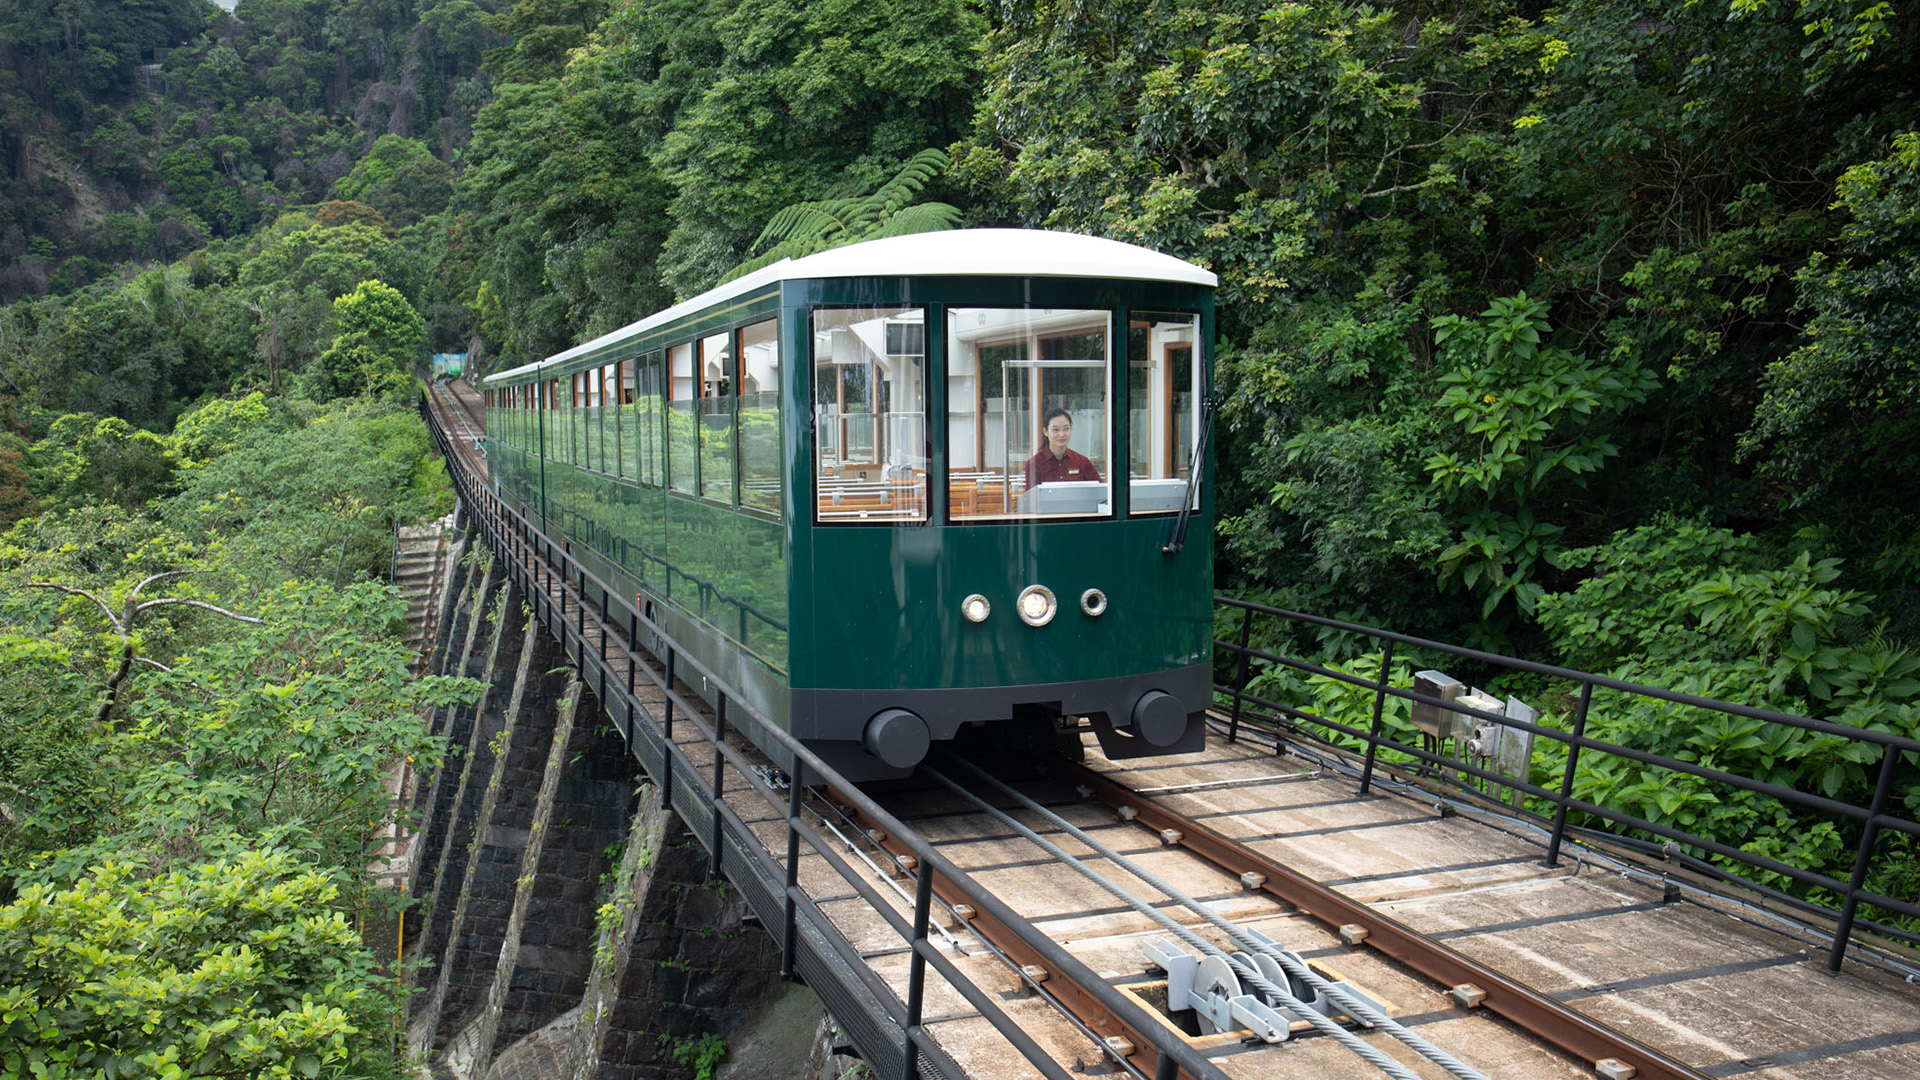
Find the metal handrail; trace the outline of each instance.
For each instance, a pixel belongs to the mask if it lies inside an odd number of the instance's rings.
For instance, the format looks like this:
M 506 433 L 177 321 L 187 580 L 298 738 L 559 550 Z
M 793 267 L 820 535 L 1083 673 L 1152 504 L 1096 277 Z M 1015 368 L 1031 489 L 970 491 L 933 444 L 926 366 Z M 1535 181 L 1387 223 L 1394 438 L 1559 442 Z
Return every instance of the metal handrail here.
M 899 932 L 898 916 L 801 816 L 800 781 L 810 773 L 830 785 L 841 798 L 881 827 L 917 857 L 917 894 L 908 942 L 911 952 L 908 1000 L 903 1002 L 872 972 L 856 966 L 856 977 L 876 1000 L 899 1007 L 900 1046 L 860 1048 L 873 1063 L 901 1053 L 903 1080 L 919 1075 L 915 1057 L 924 1056 L 938 1071 L 957 1076 L 957 1067 L 922 1024 L 925 965 L 930 963 L 1037 1069 L 1051 1080 L 1073 1080 L 1000 1006 L 994 995 L 975 988 L 929 939 L 931 878 L 938 873 L 980 910 L 1003 923 L 1059 977 L 1077 984 L 1109 1011 L 1148 1036 L 1160 1060 L 1156 1080 L 1172 1080 L 1177 1071 L 1198 1080 L 1225 1080 L 1225 1074 L 1170 1027 L 1119 991 L 946 858 L 940 851 L 839 775 L 799 740 L 773 724 L 623 594 L 618 594 L 498 494 L 472 481 L 430 407 L 425 417 L 470 516 L 563 644 L 578 643 L 581 669 L 597 668 L 599 699 L 644 767 L 642 741 L 660 740 L 662 800 L 673 806 L 676 786 L 687 792 L 684 804 L 714 816 L 713 836 L 702 839 L 717 864 L 723 817 L 739 838 L 752 836 L 717 786 L 703 784 L 697 767 L 672 738 L 678 711 L 723 758 L 733 763 L 754 791 L 785 818 L 788 840 L 781 940 L 785 974 L 792 978 L 802 911 L 811 930 L 830 939 L 838 933 L 796 881 L 798 845 L 803 838 Z M 738 726 L 740 713 L 763 735 L 793 755 L 796 775 L 785 799 L 755 775 L 744 758 L 724 741 L 724 724 Z M 683 664 L 716 688 L 716 727 L 708 728 L 693 705 L 674 687 Z M 667 699 L 658 726 L 635 696 L 635 672 L 644 672 Z M 643 628 L 665 647 L 664 674 L 642 658 L 636 644 Z M 592 594 L 597 591 L 598 657 L 590 653 L 585 624 Z M 609 646 L 627 659 L 627 686 L 610 679 Z M 574 621 L 565 619 L 564 598 L 570 590 L 577 601 Z M 626 623 L 626 641 L 614 636 L 615 616 Z M 1138 1070 L 1116 1053 L 1122 1066 L 1139 1076 Z
M 1216 605 L 1243 611 L 1238 641 L 1215 640 L 1216 648 L 1236 656 L 1234 684 L 1215 686 L 1231 700 L 1227 739 L 1236 740 L 1249 705 L 1274 717 L 1300 721 L 1362 741 L 1365 747 L 1361 794 L 1370 788 L 1379 751 L 1387 749 L 1458 776 L 1471 776 L 1545 802 L 1553 808 L 1546 863 L 1555 866 L 1569 826 L 1566 817 L 1573 810 L 1840 895 L 1839 910 L 1755 885 L 1722 867 L 1691 861 L 1811 912 L 1834 916 L 1837 922 L 1828 958 L 1828 970 L 1838 971 L 1863 902 L 1920 919 L 1920 906 L 1865 890 L 1865 879 L 1881 828 L 1920 836 L 1920 823 L 1888 812 L 1901 759 L 1920 753 L 1919 739 L 1683 693 L 1223 596 Z M 1871 803 L 1862 806 L 1586 736 L 1595 687 L 1783 725 L 1880 747 L 1880 766 Z M 1582 751 L 1609 754 L 1773 798 L 1863 825 L 1849 881 L 1844 881 L 1573 797 L 1572 789 Z M 1578 683 L 1580 690 L 1571 732 L 1490 712 L 1390 685 L 1393 652 L 1401 645 Z M 1384 731 L 1384 705 L 1388 697 L 1436 706 L 1517 729 L 1566 745 L 1567 757 L 1557 791 L 1396 740 Z M 1373 679 L 1253 647 L 1250 643 L 1253 618 L 1262 615 L 1290 623 L 1327 628 L 1383 642 L 1380 675 Z M 1372 725 L 1364 729 L 1246 692 L 1256 660 L 1374 691 Z M 1914 935 L 1867 921 L 1868 926 L 1905 938 Z

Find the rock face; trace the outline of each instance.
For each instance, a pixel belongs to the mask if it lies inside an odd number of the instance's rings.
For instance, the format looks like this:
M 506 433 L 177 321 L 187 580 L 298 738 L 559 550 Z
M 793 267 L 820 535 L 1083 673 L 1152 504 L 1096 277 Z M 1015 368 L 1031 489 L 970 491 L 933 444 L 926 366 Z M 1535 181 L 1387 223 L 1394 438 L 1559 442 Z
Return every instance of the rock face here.
M 443 768 L 414 782 L 410 800 L 422 819 L 401 860 L 411 906 L 402 929 L 415 992 L 409 1004 L 408 1042 L 440 1076 L 614 1080 L 690 1077 L 713 1036 L 730 1042 L 729 1076 L 798 1078 L 820 1074 L 825 1057 L 816 1050 L 824 1013 L 810 991 L 779 981 L 780 952 L 725 881 L 708 880 L 708 856 L 645 778 L 592 693 L 576 679 L 563 650 L 526 613 L 525 598 L 465 540 L 452 545 L 451 566 L 431 601 L 438 610 L 428 648 L 432 670 L 482 678 L 489 688 L 477 704 L 443 710 L 430 721 L 449 741 Z

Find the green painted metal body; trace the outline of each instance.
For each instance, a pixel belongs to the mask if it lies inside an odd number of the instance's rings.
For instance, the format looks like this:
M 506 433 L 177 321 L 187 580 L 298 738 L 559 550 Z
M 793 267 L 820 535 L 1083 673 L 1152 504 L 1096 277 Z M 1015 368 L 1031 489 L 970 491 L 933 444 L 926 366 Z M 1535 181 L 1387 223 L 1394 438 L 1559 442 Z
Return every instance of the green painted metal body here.
M 932 483 L 931 521 L 923 525 L 815 523 L 809 314 L 817 306 L 923 305 L 928 310 L 930 476 L 944 477 L 946 306 L 1018 306 L 1110 309 L 1118 331 L 1130 310 L 1198 312 L 1204 385 L 1211 391 L 1213 292 L 1204 286 L 1098 279 L 915 277 L 784 281 L 772 292 L 729 303 L 538 372 L 538 380 L 561 377 L 779 314 L 784 516 L 779 519 L 564 463 L 585 440 L 620 441 L 614 406 L 567 410 L 491 410 L 489 456 L 494 479 L 611 585 L 650 602 L 663 625 L 771 719 L 789 722 L 793 689 L 868 691 L 989 688 L 1108 679 L 1209 663 L 1211 639 L 1213 485 L 1204 483 L 1183 552 L 1164 554 L 1173 515 L 1128 516 L 1125 482 L 1113 483 L 1113 515 L 1107 518 L 946 523 L 945 484 Z M 1126 332 L 1115 332 L 1110 382 L 1111 447 L 1128 447 Z M 1059 614 L 1045 627 L 1028 627 L 1013 610 L 1019 590 L 1039 582 L 1059 597 Z M 974 592 L 989 598 L 994 613 L 981 625 L 961 618 L 961 600 Z M 1097 618 L 1082 613 L 1078 599 L 1088 587 L 1104 591 L 1109 608 Z M 867 715 L 847 716 L 837 738 L 856 739 Z M 838 730 L 821 716 L 800 727 L 825 733 Z M 489 388 L 537 380 L 531 374 Z

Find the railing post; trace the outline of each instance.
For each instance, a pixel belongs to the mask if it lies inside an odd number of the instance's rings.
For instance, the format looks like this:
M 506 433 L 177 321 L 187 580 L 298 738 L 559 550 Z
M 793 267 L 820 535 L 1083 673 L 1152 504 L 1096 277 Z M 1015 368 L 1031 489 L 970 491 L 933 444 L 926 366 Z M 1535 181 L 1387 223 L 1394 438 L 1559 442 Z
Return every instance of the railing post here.
M 787 823 L 787 840 L 782 971 L 783 981 L 795 981 L 797 913 L 794 895 L 798 881 L 799 835 L 798 830 L 801 806 L 801 784 L 799 775 L 789 777 L 790 789 Z M 796 760 L 796 772 L 802 767 Z
M 1243 620 L 1239 643 L 1239 666 L 1234 689 L 1234 698 L 1227 741 L 1231 743 L 1237 742 L 1245 688 L 1249 674 L 1250 661 L 1249 650 L 1250 630 L 1254 612 L 1251 608 L 1242 608 Z
M 1362 797 L 1369 793 L 1383 726 L 1384 702 L 1396 643 L 1390 639 L 1385 642 L 1380 672 L 1376 689 L 1376 699 L 1359 792 Z
M 1893 779 L 1899 758 L 1899 751 L 1895 745 L 1889 744 L 1884 747 L 1883 759 L 1875 793 L 1856 854 L 1856 860 L 1837 926 L 1827 965 L 1828 973 L 1838 973 L 1841 968 L 1859 904 L 1859 894 L 1863 887 L 1877 837 L 1879 817 L 1884 813 L 1891 794 Z
M 1554 820 L 1545 865 L 1552 868 L 1558 865 L 1559 852 L 1564 836 L 1568 802 L 1575 777 L 1580 751 L 1590 706 L 1593 684 L 1583 680 L 1571 739 L 1568 744 L 1568 754 L 1554 816 Z
M 671 812 L 673 794 L 674 706 L 672 697 L 676 676 L 676 651 L 670 648 L 666 660 L 666 696 L 663 712 L 663 774 L 661 783 L 664 806 Z
M 917 1073 L 918 1050 L 913 1035 L 922 1023 L 924 1002 L 925 958 L 922 950 L 927 946 L 927 933 L 930 919 L 932 868 L 922 863 L 918 867 L 907 1001 L 907 1014 L 903 1029 L 903 1063 L 902 1080 L 913 1080 Z
M 712 826 L 711 865 L 710 878 L 717 880 L 721 875 L 722 851 L 722 818 L 720 811 L 723 793 L 724 771 L 724 756 L 722 752 L 726 739 L 728 698 L 723 692 L 717 695 L 717 715 L 716 719 L 712 784 Z

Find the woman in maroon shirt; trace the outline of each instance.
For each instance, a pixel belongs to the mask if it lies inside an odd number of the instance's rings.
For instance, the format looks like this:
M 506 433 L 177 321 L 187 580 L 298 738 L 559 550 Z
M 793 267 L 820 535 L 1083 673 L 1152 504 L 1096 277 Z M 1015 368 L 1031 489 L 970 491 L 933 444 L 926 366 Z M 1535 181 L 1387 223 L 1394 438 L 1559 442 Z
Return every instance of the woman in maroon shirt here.
M 1066 409 L 1054 408 L 1045 413 L 1045 431 L 1047 443 L 1027 461 L 1025 468 L 1026 487 L 1030 490 L 1042 483 L 1068 481 L 1083 481 L 1098 482 L 1102 479 L 1090 459 L 1068 447 L 1074 426 Z

